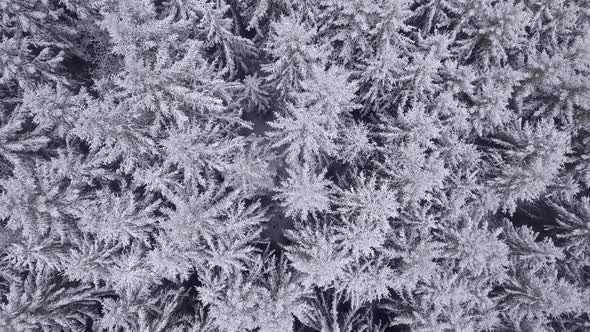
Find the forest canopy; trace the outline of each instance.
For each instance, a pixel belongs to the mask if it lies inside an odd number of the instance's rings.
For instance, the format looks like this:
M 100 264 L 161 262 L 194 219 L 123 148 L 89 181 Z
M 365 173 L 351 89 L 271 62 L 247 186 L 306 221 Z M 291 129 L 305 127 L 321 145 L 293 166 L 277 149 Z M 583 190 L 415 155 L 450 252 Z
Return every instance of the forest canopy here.
M 0 0 L 0 332 L 202 332 L 589 331 L 590 323 L 590 0 Z

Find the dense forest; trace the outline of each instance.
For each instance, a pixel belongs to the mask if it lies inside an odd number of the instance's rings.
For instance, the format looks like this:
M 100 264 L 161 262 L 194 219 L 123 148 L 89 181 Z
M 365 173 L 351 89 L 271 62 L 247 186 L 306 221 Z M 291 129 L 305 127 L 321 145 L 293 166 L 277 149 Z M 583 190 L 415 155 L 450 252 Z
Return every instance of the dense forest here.
M 590 331 L 590 0 L 0 0 L 0 332 L 221 332 Z

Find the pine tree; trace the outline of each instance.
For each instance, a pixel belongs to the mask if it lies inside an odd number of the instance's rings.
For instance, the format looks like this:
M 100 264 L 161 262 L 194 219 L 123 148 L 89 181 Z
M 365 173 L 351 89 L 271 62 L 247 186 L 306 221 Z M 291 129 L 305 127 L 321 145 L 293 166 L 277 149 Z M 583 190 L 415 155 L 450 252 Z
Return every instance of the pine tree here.
M 278 149 L 289 163 L 297 164 L 302 161 L 306 163 L 312 163 L 323 160 L 325 157 L 334 156 L 337 152 L 338 147 L 337 143 L 338 133 L 338 119 L 331 115 L 320 111 L 303 107 L 299 105 L 294 105 L 289 108 L 289 114 L 283 116 L 279 116 L 275 121 L 268 123 L 274 129 L 266 134 L 272 143 L 272 147 Z
M 501 173 L 497 175 L 491 175 L 488 185 L 496 192 L 503 208 L 509 211 L 514 211 L 517 202 L 534 199 L 543 193 L 546 188 L 552 184 L 565 161 L 565 156 L 570 148 L 570 136 L 565 132 L 558 131 L 549 121 L 544 121 L 535 125 L 527 124 L 521 125 L 515 121 L 500 137 L 491 139 L 492 144 L 499 144 L 499 148 L 490 155 L 490 170 L 499 167 Z
M 530 12 L 524 4 L 504 1 L 494 3 L 479 1 L 463 2 L 461 10 L 462 14 L 461 33 L 466 36 L 457 40 L 458 48 L 458 58 L 467 63 L 473 63 L 484 68 L 491 66 L 501 66 L 508 63 L 509 56 L 523 48 L 526 40 L 526 28 L 531 18 Z
M 313 31 L 308 30 L 300 23 L 296 17 L 286 16 L 271 25 L 272 33 L 268 40 L 266 48 L 267 52 L 272 56 L 273 61 L 262 66 L 263 72 L 267 73 L 265 80 L 274 87 L 275 93 L 282 98 L 286 98 L 294 91 L 299 91 L 303 80 L 311 76 L 312 64 L 320 61 L 323 56 L 320 50 L 310 45 L 313 37 Z
M 287 237 L 295 244 L 286 248 L 286 256 L 290 261 L 294 269 L 304 274 L 304 278 L 301 282 L 305 287 L 316 286 L 323 288 L 327 288 L 333 285 L 336 280 L 344 273 L 344 269 L 350 260 L 350 256 L 342 251 L 342 243 L 335 232 L 330 228 L 328 223 L 320 224 L 305 224 L 301 223 L 296 229 L 287 231 Z
M 6 296 L 6 302 L 1 304 L 0 325 L 7 331 L 50 331 L 54 330 L 71 331 L 79 331 L 85 329 L 88 319 L 95 319 L 99 317 L 99 302 L 100 296 L 108 294 L 103 290 L 82 285 L 72 285 L 60 279 L 59 275 L 48 269 L 39 267 L 31 269 L 24 278 L 11 283 L 9 292 Z
M 331 183 L 325 176 L 326 170 L 316 173 L 312 165 L 305 163 L 304 165 L 293 169 L 288 169 L 289 178 L 281 184 L 277 194 L 273 198 L 273 199 L 282 201 L 286 216 L 291 217 L 298 217 L 303 220 L 307 220 L 310 215 L 315 217 L 319 213 L 325 213 L 330 209 L 331 195 L 330 187 Z

